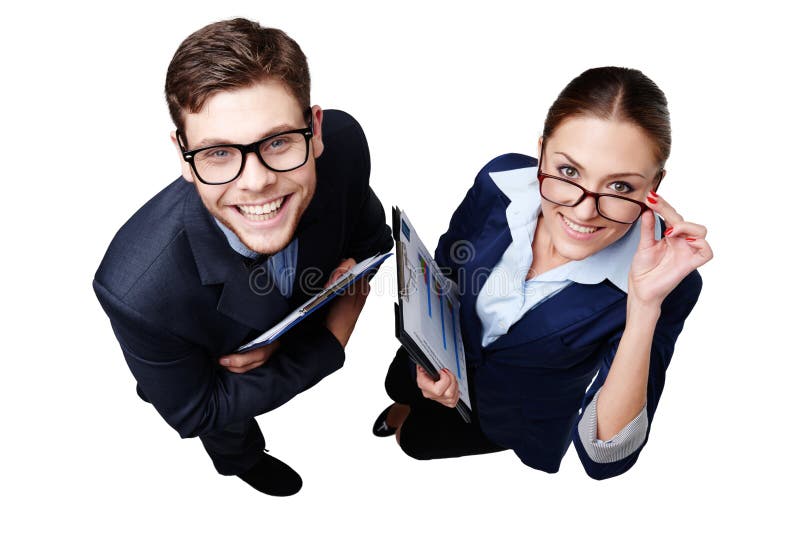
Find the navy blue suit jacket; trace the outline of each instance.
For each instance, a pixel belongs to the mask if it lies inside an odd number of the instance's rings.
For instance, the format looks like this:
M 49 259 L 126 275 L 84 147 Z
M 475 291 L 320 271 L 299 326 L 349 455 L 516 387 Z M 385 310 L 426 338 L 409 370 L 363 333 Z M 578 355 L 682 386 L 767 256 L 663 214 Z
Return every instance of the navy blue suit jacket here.
M 581 444 L 577 431 L 579 411 L 585 408 L 605 381 L 624 329 L 626 316 L 626 294 L 609 282 L 592 285 L 574 283 L 530 310 L 505 334 L 486 347 L 481 347 L 482 325 L 476 311 L 476 298 L 490 273 L 512 241 L 505 213 L 510 200 L 494 183 L 488 173 L 538 165 L 534 158 L 517 154 L 511 154 L 495 158 L 480 171 L 472 187 L 452 217 L 449 229 L 441 236 L 434 259 L 457 283 L 461 291 L 461 323 L 468 365 L 471 369 L 474 407 L 483 432 L 498 444 L 512 449 L 526 465 L 548 472 L 556 472 L 571 440 L 587 472 L 593 478 L 602 479 L 623 473 L 636 462 L 642 447 L 623 460 L 610 463 L 598 463 L 591 460 Z M 699 295 L 702 281 L 697 271 L 692 271 L 663 302 L 652 346 L 647 393 L 647 416 L 651 423 L 664 386 L 665 375 L 678 336 Z M 463 241 L 469 242 L 475 254 L 458 253 Z
M 243 374 L 229 372 L 217 364 L 217 359 L 269 328 L 320 288 L 343 258 L 352 257 L 358 261 L 391 248 L 393 243 L 382 205 L 369 186 L 370 161 L 367 143 L 359 124 L 344 112 L 332 110 L 324 112 L 324 152 L 317 160 L 317 190 L 297 229 L 298 253 L 292 299 L 285 299 L 276 288 L 269 292 L 251 290 L 250 276 L 263 265 L 250 265 L 232 249 L 201 201 L 193 185 L 180 177 L 149 201 L 117 232 L 95 276 L 93 287 L 109 319 L 140 392 L 182 437 L 201 436 L 274 409 L 344 365 L 344 350 L 322 323 L 324 312 L 314 314 L 282 338 L 280 349 L 262 366 Z

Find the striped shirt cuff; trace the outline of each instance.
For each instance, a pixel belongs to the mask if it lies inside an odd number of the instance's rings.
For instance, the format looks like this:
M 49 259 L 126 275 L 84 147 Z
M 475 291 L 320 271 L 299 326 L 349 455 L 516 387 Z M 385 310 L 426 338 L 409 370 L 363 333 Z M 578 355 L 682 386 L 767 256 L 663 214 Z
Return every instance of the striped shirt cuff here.
M 638 415 L 611 439 L 604 441 L 597 438 L 597 412 L 596 405 L 599 390 L 586 408 L 578 424 L 578 432 L 582 445 L 591 460 L 598 463 L 610 463 L 624 459 L 637 450 L 643 443 L 646 437 L 648 426 L 648 421 L 646 405 Z

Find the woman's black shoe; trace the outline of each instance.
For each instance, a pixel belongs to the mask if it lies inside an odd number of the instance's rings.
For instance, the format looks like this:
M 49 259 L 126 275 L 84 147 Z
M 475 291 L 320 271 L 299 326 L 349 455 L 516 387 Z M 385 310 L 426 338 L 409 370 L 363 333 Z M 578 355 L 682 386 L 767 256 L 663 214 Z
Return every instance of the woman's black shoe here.
M 258 462 L 246 472 L 237 476 L 256 490 L 271 496 L 289 496 L 297 493 L 302 488 L 302 480 L 299 474 L 283 462 L 264 452 Z
M 386 422 L 386 418 L 390 409 L 394 406 L 394 403 L 382 411 L 374 423 L 372 431 L 375 436 L 382 437 L 386 437 L 391 436 L 395 434 L 398 428 L 390 427 Z

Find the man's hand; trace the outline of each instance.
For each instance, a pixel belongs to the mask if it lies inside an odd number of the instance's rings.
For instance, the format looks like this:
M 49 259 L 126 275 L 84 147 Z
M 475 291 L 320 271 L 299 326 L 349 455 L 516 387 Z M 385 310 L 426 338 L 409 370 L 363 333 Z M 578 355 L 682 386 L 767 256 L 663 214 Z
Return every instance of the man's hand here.
M 236 373 L 243 373 L 265 364 L 270 357 L 278 348 L 280 344 L 280 339 L 270 344 L 242 353 L 225 355 L 219 359 L 219 363 L 229 371 Z
M 439 370 L 440 377 L 438 381 L 434 381 L 424 370 L 421 366 L 417 365 L 417 385 L 421 390 L 424 397 L 436 401 L 445 406 L 452 408 L 456 407 L 459 397 L 458 380 L 446 369 Z
M 352 258 L 348 258 L 343 260 L 340 264 L 331 274 L 328 281 L 325 285 L 325 289 L 329 287 L 339 278 L 350 269 L 356 265 L 356 261 Z
M 369 282 L 364 278 L 362 278 L 347 289 L 345 293 L 335 298 L 331 304 L 326 318 L 325 325 L 337 339 L 343 347 L 345 347 L 354 328 L 357 320 L 365 303 L 370 290 Z M 347 258 L 333 272 L 326 287 L 331 285 L 349 269 L 356 264 L 355 259 Z

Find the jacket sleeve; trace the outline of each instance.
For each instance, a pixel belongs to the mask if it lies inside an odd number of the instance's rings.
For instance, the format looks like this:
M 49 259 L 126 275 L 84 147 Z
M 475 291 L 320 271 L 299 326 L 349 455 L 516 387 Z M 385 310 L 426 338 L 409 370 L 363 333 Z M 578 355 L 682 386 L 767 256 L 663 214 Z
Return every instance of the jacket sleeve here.
M 352 257 L 358 262 L 379 253 L 388 251 L 392 248 L 394 243 L 390 227 L 386 223 L 384 208 L 369 184 L 371 165 L 369 149 L 366 138 L 360 126 L 351 118 L 352 122 L 357 126 L 357 142 L 360 162 L 358 176 L 358 198 L 355 209 L 359 215 L 355 218 L 355 225 L 346 248 L 346 257 Z
M 243 421 L 276 408 L 341 367 L 344 362 L 344 350 L 333 335 L 320 323 L 309 320 L 299 325 L 281 339 L 281 346 L 263 366 L 241 374 L 232 373 L 217 365 L 218 355 L 209 354 L 204 348 L 179 338 L 162 325 L 154 324 L 130 307 L 95 280 L 93 285 L 98 298 L 108 316 L 127 363 L 145 397 L 182 438 L 194 437 L 223 429 L 235 422 Z
M 479 211 L 479 205 L 484 187 L 483 180 L 488 179 L 483 168 L 462 201 L 453 214 L 446 232 L 440 236 L 434 255 L 434 260 L 443 274 L 455 282 L 461 293 L 464 288 L 464 265 L 476 256 L 475 244 L 465 238 L 470 235 L 471 225 Z
M 581 416 L 573 429 L 573 443 L 586 472 L 592 478 L 600 480 L 620 475 L 632 467 L 647 442 L 651 425 L 665 384 L 666 372 L 672 357 L 676 341 L 683 328 L 684 323 L 698 299 L 703 284 L 698 271 L 692 271 L 667 297 L 662 304 L 661 315 L 657 323 L 652 343 L 645 409 L 616 436 L 607 442 L 598 442 L 595 447 L 596 435 L 596 421 L 593 417 L 597 393 L 604 383 L 613 361 L 622 333 L 617 335 L 609 342 L 597 376 L 584 397 Z M 592 442 L 591 446 L 585 447 L 586 442 Z
M 470 240 L 480 233 L 478 232 L 486 222 L 486 214 L 492 212 L 498 195 L 504 195 L 497 187 L 491 177 L 491 173 L 533 167 L 537 164 L 536 159 L 520 154 L 511 153 L 498 156 L 487 163 L 478 173 L 473 184 L 451 218 L 448 229 L 440 238 L 434 254 L 434 258 L 442 273 L 456 283 L 461 293 L 466 290 L 465 265 L 476 257 L 476 242 Z
M 394 242 L 391 234 L 391 230 L 386 223 L 384 210 L 380 201 L 368 185 L 359 208 L 359 213 L 351 239 L 346 248 L 346 257 L 351 257 L 359 262 L 376 254 L 389 251 L 393 246 Z

